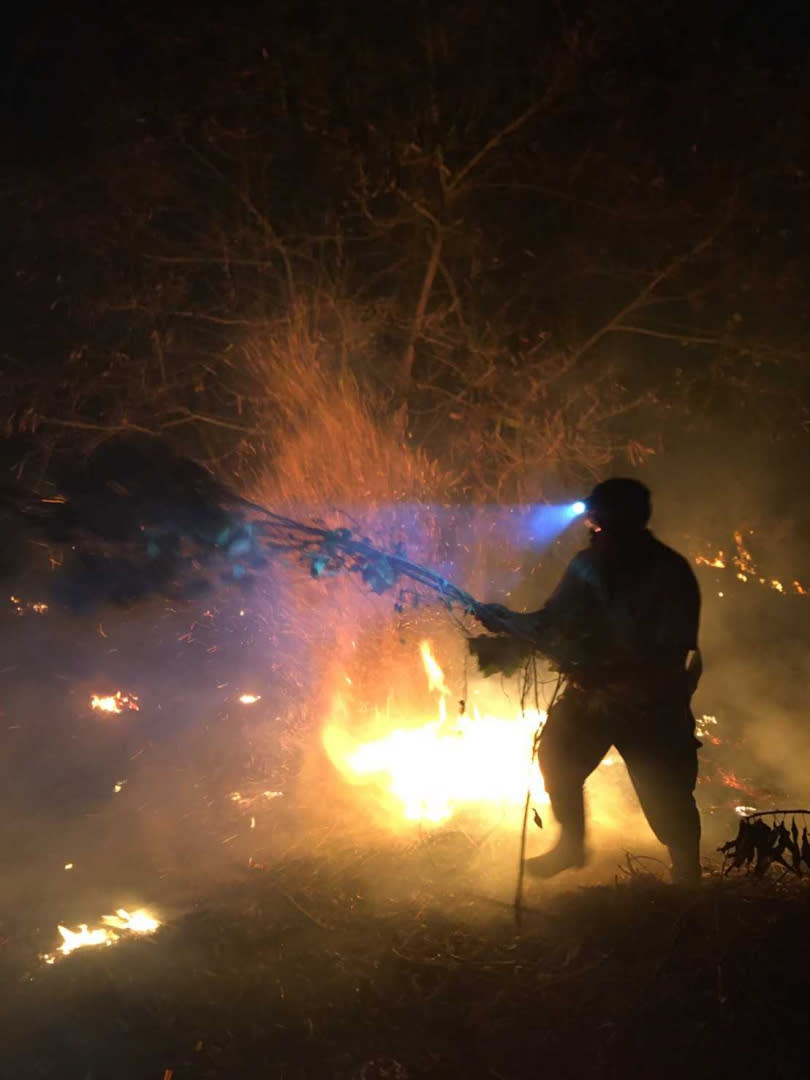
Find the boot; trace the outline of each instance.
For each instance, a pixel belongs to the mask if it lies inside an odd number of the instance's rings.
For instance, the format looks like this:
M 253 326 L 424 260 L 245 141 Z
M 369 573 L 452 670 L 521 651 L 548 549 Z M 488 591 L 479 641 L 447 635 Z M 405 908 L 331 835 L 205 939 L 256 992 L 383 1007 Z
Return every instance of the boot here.
M 669 847 L 669 852 L 672 860 L 671 871 L 671 884 L 691 887 L 699 885 L 702 878 L 702 870 L 697 852 L 690 851 L 686 852 L 680 849 Z
M 554 848 L 540 856 L 525 860 L 524 865 L 526 871 L 530 876 L 540 879 L 550 879 L 564 870 L 583 867 L 586 860 L 584 845 L 581 840 L 571 839 L 562 836 Z

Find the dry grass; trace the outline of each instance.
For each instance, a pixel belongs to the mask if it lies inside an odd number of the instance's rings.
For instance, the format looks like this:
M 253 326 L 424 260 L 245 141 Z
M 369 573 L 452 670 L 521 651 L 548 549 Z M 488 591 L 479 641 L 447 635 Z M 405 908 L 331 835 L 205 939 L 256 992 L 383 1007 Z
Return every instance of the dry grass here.
M 355 319 L 347 330 L 344 320 L 337 338 L 329 338 L 330 324 L 324 325 L 322 309 L 316 304 L 297 306 L 265 336 L 248 341 L 242 348 L 245 369 L 257 395 L 250 404 L 263 435 L 263 444 L 258 445 L 255 478 L 257 493 L 288 506 L 307 504 L 328 509 L 342 504 L 373 507 L 380 503 L 421 503 L 445 496 L 454 481 L 423 451 L 409 444 L 406 413 L 393 396 L 362 371 L 357 355 L 375 349 L 374 326 Z
M 23 964 L 21 951 L 14 967 L 17 991 L 5 1010 L 11 1026 L 0 1045 L 1 1074 L 20 1080 L 54 1076 L 62 1080 L 142 1080 L 171 1071 L 172 1080 L 243 1077 L 247 1080 L 406 1080 L 468 1077 L 500 1080 L 549 1074 L 569 1080 L 637 1078 L 804 1077 L 804 971 L 808 958 L 801 929 L 808 913 L 808 891 L 797 884 L 786 890 L 768 882 L 714 880 L 698 892 L 682 892 L 642 879 L 556 895 L 537 895 L 520 934 L 498 904 L 479 896 L 465 869 L 464 844 L 440 852 L 434 844 L 393 852 L 334 851 L 319 858 L 288 860 L 171 924 L 151 939 L 73 957 L 50 970 Z

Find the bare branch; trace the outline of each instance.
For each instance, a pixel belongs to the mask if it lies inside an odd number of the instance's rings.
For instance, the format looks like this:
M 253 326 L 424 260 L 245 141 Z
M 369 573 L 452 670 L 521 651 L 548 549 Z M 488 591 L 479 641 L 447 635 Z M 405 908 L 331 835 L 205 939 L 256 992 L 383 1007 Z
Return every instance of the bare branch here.
M 549 105 L 556 96 L 562 82 L 563 74 L 566 69 L 566 65 L 561 65 L 553 76 L 541 98 L 530 105 L 519 115 L 490 137 L 484 145 L 452 176 L 447 184 L 447 192 L 451 196 L 479 164 L 506 139 L 526 124 L 535 114 Z
M 183 144 L 188 151 L 211 172 L 233 193 L 266 234 L 270 241 L 272 246 L 279 254 L 285 269 L 290 299 L 295 295 L 295 281 L 290 258 L 287 250 L 269 219 L 259 210 L 246 190 L 233 184 L 211 160 L 190 143 L 184 140 Z
M 161 423 L 158 427 L 163 431 L 190 423 L 201 423 L 246 434 L 255 435 L 260 433 L 256 428 L 238 424 L 195 412 L 188 412 L 183 417 Z
M 612 328 L 611 332 L 618 332 L 635 334 L 673 341 L 686 345 L 717 345 L 726 344 L 725 339 L 719 337 L 703 336 L 660 331 L 645 327 L 624 324 Z
M 153 430 L 125 421 L 118 424 L 102 424 L 79 420 L 63 419 L 41 416 L 38 423 L 74 429 L 114 434 L 126 431 L 133 431 L 152 436 L 158 434 Z
M 527 123 L 541 108 L 541 102 L 533 102 L 526 110 L 497 132 L 453 175 L 447 186 L 448 193 L 453 193 L 474 169 L 480 164 L 482 160 L 502 143 L 507 138 Z
M 605 324 L 591 335 L 583 344 L 573 351 L 572 355 L 575 361 L 579 360 L 609 333 L 620 330 L 625 318 L 634 312 L 642 308 L 659 286 L 677 274 L 681 268 L 711 246 L 728 220 L 728 214 L 719 227 L 705 236 L 688 251 L 672 260 L 661 270 L 650 279 L 645 287 L 627 304 L 622 308 Z
M 404 353 L 402 368 L 403 380 L 407 383 L 410 379 L 411 373 L 413 368 L 415 344 L 421 332 L 432 287 L 440 264 L 443 242 L 443 233 L 438 229 L 434 234 L 430 255 L 426 268 L 406 348 Z
M 200 321 L 229 326 L 247 326 L 256 328 L 268 326 L 268 319 L 228 318 L 194 311 L 184 310 L 174 310 L 166 313 L 167 315 L 182 318 L 192 319 Z

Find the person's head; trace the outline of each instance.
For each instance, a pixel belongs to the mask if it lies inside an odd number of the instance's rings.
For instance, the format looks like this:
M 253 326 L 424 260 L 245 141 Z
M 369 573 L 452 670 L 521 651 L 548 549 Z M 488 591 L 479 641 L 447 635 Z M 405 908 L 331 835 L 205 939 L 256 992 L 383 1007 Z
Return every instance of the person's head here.
M 598 529 L 606 534 L 627 535 L 643 531 L 646 527 L 651 514 L 651 493 L 645 485 L 634 479 L 617 477 L 598 483 L 585 501 L 587 518 Z

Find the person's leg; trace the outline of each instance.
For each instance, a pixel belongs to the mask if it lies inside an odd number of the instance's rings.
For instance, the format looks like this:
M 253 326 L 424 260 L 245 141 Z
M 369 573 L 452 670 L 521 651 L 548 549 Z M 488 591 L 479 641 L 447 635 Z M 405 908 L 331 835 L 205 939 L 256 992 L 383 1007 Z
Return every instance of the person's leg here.
M 553 812 L 561 828 L 560 836 L 556 847 L 546 854 L 527 861 L 527 869 L 536 876 L 549 877 L 571 866 L 582 866 L 585 859 L 585 825 L 583 784 L 610 748 L 611 740 L 599 715 L 588 710 L 586 697 L 581 692 L 569 690 L 550 711 L 538 748 L 538 761 Z
M 642 733 L 623 740 L 616 746 L 624 759 L 643 810 L 656 837 L 668 848 L 672 861 L 672 878 L 675 883 L 692 884 L 700 881 L 701 871 L 699 858 L 701 829 L 699 815 L 694 796 L 698 768 L 697 751 L 698 743 L 694 737 L 691 716 L 688 723 L 676 718 L 649 716 Z

